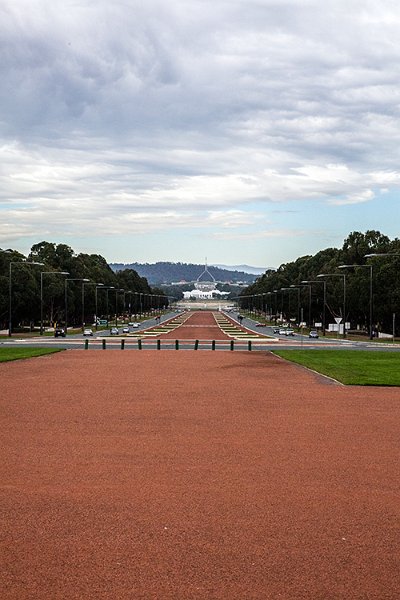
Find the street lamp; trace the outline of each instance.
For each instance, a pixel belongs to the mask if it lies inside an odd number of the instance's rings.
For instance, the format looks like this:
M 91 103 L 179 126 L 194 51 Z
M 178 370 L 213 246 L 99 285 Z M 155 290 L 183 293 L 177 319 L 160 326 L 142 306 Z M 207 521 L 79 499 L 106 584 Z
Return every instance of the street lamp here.
M 67 275 L 71 274 L 69 272 L 61 271 L 45 271 L 47 272 L 41 271 L 40 294 L 41 315 L 40 326 L 40 335 L 43 335 L 43 282 L 43 275 L 48 274 L 52 274 Z
M 11 261 L 9 264 L 9 323 L 8 336 L 11 337 L 12 333 L 12 266 L 25 265 L 29 265 L 44 266 L 44 263 L 40 262 L 32 261 Z
M 107 323 L 107 327 L 109 324 L 109 301 L 108 292 L 115 289 L 115 286 L 107 286 L 106 290 L 106 305 Z
M 338 268 L 342 269 L 349 268 L 365 267 L 370 269 L 370 274 L 369 295 L 369 337 L 371 341 L 373 338 L 373 265 L 371 264 L 362 265 L 356 264 L 340 265 Z
M 332 273 L 327 274 L 323 273 L 317 275 L 317 278 L 324 277 L 335 277 L 333 276 L 343 277 L 343 338 L 347 337 L 346 336 L 346 274 Z
M 115 319 L 115 327 L 118 327 L 118 315 L 117 298 L 117 293 L 120 292 L 124 292 L 125 290 L 121 288 L 117 289 L 115 289 L 115 308 L 116 312 Z
M 67 285 L 68 281 L 81 281 L 82 283 L 82 287 L 85 282 L 89 282 L 89 279 L 85 278 L 66 278 L 65 281 L 65 286 L 64 290 L 65 298 L 65 333 L 67 336 L 68 328 L 68 302 Z
M 125 294 L 126 294 L 130 295 L 128 307 L 129 309 L 129 322 L 132 321 L 132 313 L 131 309 L 132 295 L 134 292 L 131 290 L 126 290 Z
M 400 254 L 396 253 L 370 253 L 365 255 L 364 254 L 365 258 L 379 257 L 400 257 Z M 395 339 L 395 313 L 393 313 L 393 343 Z
M 139 295 L 139 312 L 140 318 L 142 315 L 142 297 L 143 293 L 141 292 L 134 292 L 135 295 Z
M 300 292 L 301 288 L 300 287 L 293 284 L 289 286 L 291 289 L 295 289 L 297 290 L 298 300 L 298 321 L 299 327 L 302 320 L 301 316 L 300 301 Z
M 88 285 L 102 286 L 103 284 L 101 283 L 91 282 L 88 280 L 82 282 L 82 321 L 81 319 L 82 327 L 82 331 L 84 331 L 84 327 L 85 323 L 84 318 L 84 288 L 85 284 Z M 97 313 L 96 315 L 96 321 L 97 319 Z
M 321 283 L 323 284 L 323 315 L 322 319 L 323 323 L 323 336 L 327 335 L 326 334 L 325 328 L 326 316 L 326 281 L 322 280 L 321 281 L 311 280 L 305 280 L 300 283 L 304 284 Z M 311 285 L 310 287 L 310 294 L 311 292 Z
M 105 287 L 103 283 L 97 283 L 95 289 L 95 328 L 97 332 L 98 326 L 98 295 L 97 293 L 99 288 Z
M 283 287 L 278 291 L 281 291 L 281 306 L 282 320 L 283 318 L 283 307 L 284 303 L 283 294 L 282 292 L 285 291 L 291 291 L 290 287 Z M 290 321 L 290 309 L 291 311 L 290 302 L 290 293 L 289 295 L 288 310 L 288 314 L 289 316 L 287 320 L 289 319 Z M 286 312 L 285 310 L 285 314 L 286 316 Z

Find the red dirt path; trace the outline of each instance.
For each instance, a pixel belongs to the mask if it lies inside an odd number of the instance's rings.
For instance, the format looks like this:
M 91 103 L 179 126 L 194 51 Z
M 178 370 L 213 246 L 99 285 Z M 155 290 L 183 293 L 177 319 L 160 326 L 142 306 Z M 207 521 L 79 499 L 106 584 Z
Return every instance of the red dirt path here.
M 400 598 L 399 458 L 400 389 L 347 388 L 333 384 L 267 353 L 168 351 L 71 351 L 27 361 L 0 364 L 2 440 L 1 481 L 1 563 L 0 584 L 2 600 L 163 599 L 246 599 L 393 600 Z
M 199 340 L 224 340 L 231 339 L 219 327 L 211 311 L 199 311 L 197 312 L 193 312 L 184 323 L 174 330 L 168 333 L 160 334 L 159 339 Z

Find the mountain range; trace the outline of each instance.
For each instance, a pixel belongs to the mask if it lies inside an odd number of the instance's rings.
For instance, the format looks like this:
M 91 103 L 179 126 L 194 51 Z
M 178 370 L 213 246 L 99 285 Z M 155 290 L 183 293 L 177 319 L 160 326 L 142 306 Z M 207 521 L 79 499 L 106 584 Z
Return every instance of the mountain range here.
M 110 266 L 114 271 L 118 271 L 126 269 L 133 269 L 142 277 L 146 278 L 150 285 L 162 285 L 180 282 L 189 282 L 196 281 L 199 276 L 203 273 L 205 268 L 204 264 L 179 263 L 167 262 L 159 262 L 155 263 L 111 263 Z M 206 268 L 210 274 L 217 281 L 231 283 L 242 283 L 249 284 L 254 282 L 257 276 L 265 272 L 265 269 L 241 265 L 242 269 L 238 266 L 218 265 L 210 265 Z

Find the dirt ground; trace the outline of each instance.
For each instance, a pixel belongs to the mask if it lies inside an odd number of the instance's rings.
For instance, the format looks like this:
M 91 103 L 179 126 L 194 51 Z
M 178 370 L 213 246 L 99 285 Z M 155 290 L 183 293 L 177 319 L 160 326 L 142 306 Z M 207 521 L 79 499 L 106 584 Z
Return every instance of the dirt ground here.
M 299 599 L 394 600 L 400 598 L 399 452 L 400 389 L 343 387 L 265 352 L 153 351 L 69 351 L 40 358 L 0 364 L 1 465 L 1 548 L 0 597 L 5 600 L 160 599 Z
M 199 311 L 197 312 L 193 312 L 185 322 L 177 328 L 168 333 L 161 334 L 157 337 L 161 339 L 197 340 L 226 340 L 231 339 L 219 327 L 211 311 Z

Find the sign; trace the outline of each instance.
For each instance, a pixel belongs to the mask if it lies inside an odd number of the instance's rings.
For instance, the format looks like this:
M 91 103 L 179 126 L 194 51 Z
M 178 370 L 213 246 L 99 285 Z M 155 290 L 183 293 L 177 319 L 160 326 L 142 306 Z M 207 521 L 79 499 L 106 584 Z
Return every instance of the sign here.
M 316 322 L 315 325 L 316 328 L 320 328 L 322 327 L 322 323 L 318 322 Z
M 335 317 L 335 322 L 338 324 L 340 324 L 342 320 L 342 318 L 340 317 Z

